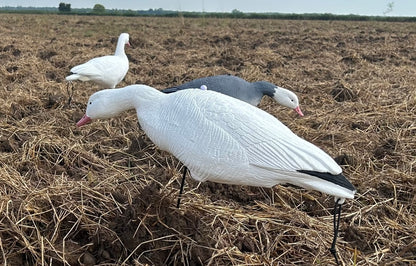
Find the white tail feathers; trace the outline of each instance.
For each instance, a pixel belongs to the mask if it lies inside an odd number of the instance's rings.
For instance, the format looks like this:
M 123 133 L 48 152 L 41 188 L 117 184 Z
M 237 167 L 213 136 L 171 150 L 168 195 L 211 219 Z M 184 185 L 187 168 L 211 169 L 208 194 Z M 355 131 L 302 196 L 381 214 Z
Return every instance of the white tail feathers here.
M 66 79 L 68 81 L 80 80 L 81 81 L 86 81 L 91 80 L 88 77 L 76 74 L 74 74 L 67 76 Z

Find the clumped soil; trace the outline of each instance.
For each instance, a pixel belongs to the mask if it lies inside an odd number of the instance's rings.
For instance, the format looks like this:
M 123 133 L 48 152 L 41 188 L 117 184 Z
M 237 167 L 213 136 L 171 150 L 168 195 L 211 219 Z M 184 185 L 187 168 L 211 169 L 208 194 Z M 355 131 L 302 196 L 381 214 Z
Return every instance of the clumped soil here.
M 251 81 L 266 80 L 292 90 L 299 96 L 304 118 L 265 97 L 259 107 L 277 117 L 299 135 L 324 149 L 342 165 L 345 174 L 358 190 L 357 197 L 344 203 L 337 249 L 341 262 L 346 265 L 403 265 L 416 263 L 415 224 L 416 106 L 416 31 L 413 23 L 214 19 L 111 17 L 3 14 L 0 18 L 0 118 L 0 263 L 6 265 L 240 265 L 335 264 L 328 249 L 332 240 L 332 198 L 318 192 L 280 184 L 272 189 L 195 182 L 188 177 L 180 209 L 175 208 L 183 166 L 171 155 L 156 148 L 140 129 L 134 111 L 127 112 L 120 117 L 78 128 L 74 125 L 83 115 L 88 97 L 100 88 L 90 83 L 74 82 L 72 101 L 68 101 L 70 88 L 64 80 L 71 67 L 95 57 L 113 53 L 120 32 L 130 33 L 132 46 L 126 49 L 130 62 L 129 72 L 119 87 L 140 82 L 160 89 L 208 75 L 233 74 Z

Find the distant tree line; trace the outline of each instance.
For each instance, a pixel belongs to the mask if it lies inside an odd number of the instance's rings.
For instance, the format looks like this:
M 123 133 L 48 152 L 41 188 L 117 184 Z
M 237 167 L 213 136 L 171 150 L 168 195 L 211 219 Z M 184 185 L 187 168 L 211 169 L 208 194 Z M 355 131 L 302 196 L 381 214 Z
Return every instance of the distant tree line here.
M 69 4 L 61 2 L 59 5 L 58 10 L 61 12 L 70 12 L 71 10 L 71 4 Z
M 31 7 L 0 7 L 0 13 L 27 13 L 48 14 L 52 13 L 82 15 L 97 15 L 120 16 L 152 16 L 175 17 L 185 17 L 196 18 L 200 17 L 217 18 L 233 18 L 256 19 L 277 19 L 300 20 L 341 20 L 364 21 L 380 21 L 403 22 L 416 22 L 416 17 L 375 16 L 351 15 L 338 15 L 327 13 L 311 13 L 301 14 L 279 13 L 245 13 L 235 9 L 231 12 L 189 12 L 165 10 L 161 8 L 157 9 L 139 10 L 106 9 L 102 4 L 97 4 L 92 8 L 85 8 L 79 9 L 71 8 L 71 4 L 61 2 L 58 8 L 53 8 L 47 7 L 43 8 Z
M 104 6 L 101 4 L 95 4 L 93 8 L 93 12 L 95 13 L 104 14 L 106 10 Z

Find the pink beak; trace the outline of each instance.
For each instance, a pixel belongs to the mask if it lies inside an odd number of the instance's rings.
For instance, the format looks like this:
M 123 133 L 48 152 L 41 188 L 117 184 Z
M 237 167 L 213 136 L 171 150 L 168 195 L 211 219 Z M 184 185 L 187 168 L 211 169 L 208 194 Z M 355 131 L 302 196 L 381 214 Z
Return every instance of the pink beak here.
M 91 122 L 92 121 L 90 117 L 89 118 L 86 114 L 76 123 L 77 127 L 80 127 Z
M 301 110 L 299 106 L 294 109 L 300 116 L 304 116 L 304 115 Z

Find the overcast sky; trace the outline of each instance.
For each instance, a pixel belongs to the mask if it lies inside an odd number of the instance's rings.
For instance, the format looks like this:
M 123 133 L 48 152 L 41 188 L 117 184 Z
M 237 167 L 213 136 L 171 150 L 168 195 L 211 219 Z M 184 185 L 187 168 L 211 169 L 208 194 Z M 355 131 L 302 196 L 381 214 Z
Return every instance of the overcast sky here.
M 416 16 L 416 0 L 322 0 L 252 0 L 248 1 L 244 0 L 139 0 L 119 0 L 115 1 L 107 0 L 44 0 L 40 1 L 32 0 L 0 0 L 0 6 L 19 6 L 26 7 L 30 6 L 39 7 L 58 7 L 59 2 L 70 3 L 72 8 L 91 8 L 96 4 L 102 4 L 108 9 L 121 9 L 144 10 L 162 8 L 166 10 L 189 11 L 224 12 L 230 12 L 235 9 L 244 12 L 269 12 L 292 13 L 322 13 L 345 14 L 370 15 L 381 15 L 388 10 L 388 4 L 393 2 L 393 9 L 386 15 L 395 16 Z

